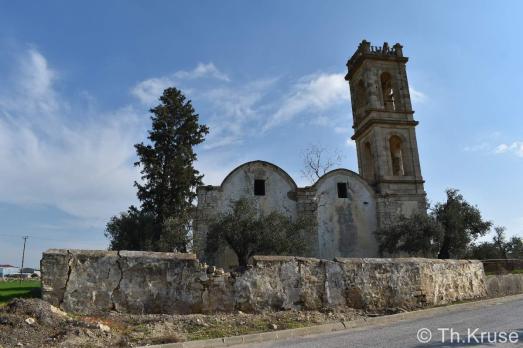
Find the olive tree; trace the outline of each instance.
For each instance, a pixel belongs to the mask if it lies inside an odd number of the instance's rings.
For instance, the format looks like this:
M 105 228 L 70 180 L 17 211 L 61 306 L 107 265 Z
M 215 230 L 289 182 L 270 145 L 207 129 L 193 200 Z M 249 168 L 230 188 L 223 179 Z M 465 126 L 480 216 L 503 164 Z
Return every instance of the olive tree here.
M 247 265 L 250 258 L 255 255 L 302 255 L 308 251 L 306 240 L 303 235 L 308 224 L 305 219 L 293 220 L 281 213 L 275 211 L 265 214 L 256 209 L 255 202 L 247 199 L 240 199 L 232 202 L 230 210 L 218 216 L 210 226 L 207 236 L 206 247 L 206 255 L 213 255 L 225 245 L 229 246 L 237 256 L 239 266 L 244 269 Z

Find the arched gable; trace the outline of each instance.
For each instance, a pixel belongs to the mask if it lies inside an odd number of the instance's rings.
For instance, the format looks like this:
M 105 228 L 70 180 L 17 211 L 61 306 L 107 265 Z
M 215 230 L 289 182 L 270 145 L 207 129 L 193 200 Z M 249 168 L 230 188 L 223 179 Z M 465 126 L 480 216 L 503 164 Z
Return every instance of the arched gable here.
M 377 227 L 376 204 L 376 194 L 370 185 L 360 176 L 355 172 L 345 169 L 337 169 L 324 174 L 313 186 L 317 208 L 317 218 L 319 258 L 330 258 L 334 256 L 349 257 L 362 257 L 375 256 L 377 252 L 377 245 L 374 233 Z
M 357 173 L 351 170 L 344 168 L 339 168 L 330 171 L 321 176 L 312 186 L 316 190 L 320 188 L 323 182 L 327 181 L 331 177 L 342 174 L 342 175 L 346 175 L 353 179 L 360 184 L 374 197 L 375 193 L 374 189 Z
M 287 182 L 294 192 L 297 188 L 297 185 L 290 175 L 288 173 L 278 166 L 269 162 L 260 160 L 254 160 L 256 161 L 251 161 L 240 165 L 231 171 L 225 178 L 219 187 L 223 188 L 230 179 L 237 173 L 249 167 L 255 166 L 259 166 L 264 167 L 273 172 L 277 173 L 281 178 Z

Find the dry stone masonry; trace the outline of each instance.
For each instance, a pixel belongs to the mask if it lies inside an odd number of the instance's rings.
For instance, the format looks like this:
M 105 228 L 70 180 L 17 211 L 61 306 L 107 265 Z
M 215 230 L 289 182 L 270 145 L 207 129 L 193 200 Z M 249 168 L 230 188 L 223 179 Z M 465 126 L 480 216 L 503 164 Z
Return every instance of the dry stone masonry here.
M 41 263 L 43 292 L 43 298 L 50 303 L 67 311 L 88 314 L 111 311 L 126 313 L 200 313 L 241 311 L 254 312 L 270 310 L 300 309 L 313 310 L 348 307 L 379 311 L 395 308 L 413 309 L 430 305 L 446 304 L 455 301 L 486 297 L 485 276 L 482 264 L 478 261 L 454 260 L 437 260 L 417 258 L 383 259 L 336 259 L 332 261 L 309 258 L 274 256 L 256 256 L 252 267 L 242 274 L 231 273 L 200 263 L 193 254 L 132 251 L 96 251 L 51 249 L 44 253 Z

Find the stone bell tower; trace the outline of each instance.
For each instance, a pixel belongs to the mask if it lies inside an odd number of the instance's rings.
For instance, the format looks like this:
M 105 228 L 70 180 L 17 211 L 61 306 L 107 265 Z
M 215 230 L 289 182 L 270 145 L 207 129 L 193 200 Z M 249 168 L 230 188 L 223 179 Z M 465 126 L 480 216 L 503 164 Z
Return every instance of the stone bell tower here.
M 354 54 L 347 62 L 348 73 L 344 78 L 349 81 L 352 104 L 354 134 L 352 138 L 356 143 L 359 171 L 360 175 L 376 190 L 378 200 L 377 210 L 379 226 L 387 225 L 398 215 L 410 215 L 416 212 L 426 212 L 426 194 L 423 187 L 424 182 L 421 173 L 415 129 L 418 122 L 414 120 L 406 72 L 406 65 L 408 58 L 403 56 L 402 46 L 398 43 L 391 47 L 385 42 L 382 47 L 371 46 L 370 42 L 363 40 Z

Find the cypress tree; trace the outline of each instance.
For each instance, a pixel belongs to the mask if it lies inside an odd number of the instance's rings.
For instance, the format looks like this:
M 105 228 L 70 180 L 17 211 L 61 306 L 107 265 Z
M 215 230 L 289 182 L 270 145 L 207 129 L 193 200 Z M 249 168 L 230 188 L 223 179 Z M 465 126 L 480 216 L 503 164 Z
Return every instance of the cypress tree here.
M 193 202 L 196 197 L 196 187 L 202 184 L 202 176 L 194 167 L 194 162 L 197 158 L 193 147 L 203 142 L 208 130 L 207 126 L 199 124 L 199 117 L 196 113 L 190 101 L 176 88 L 167 88 L 160 98 L 160 104 L 150 110 L 152 123 L 152 128 L 148 133 L 148 144 L 140 143 L 135 145 L 138 159 L 134 165 L 140 167 L 141 177 L 141 182 L 134 182 L 141 205 L 140 216 L 147 216 L 151 217 L 152 228 L 143 229 L 143 233 L 148 233 L 143 239 L 148 243 L 135 246 L 113 240 L 117 237 L 125 239 L 127 235 L 126 231 L 119 231 L 118 223 L 123 214 L 119 217 L 113 217 L 106 228 L 106 235 L 112 239 L 111 245 L 125 245 L 132 249 L 138 249 L 144 245 L 149 245 L 148 249 L 158 251 L 171 251 L 175 248 L 179 251 L 186 251 L 188 240 L 188 234 L 191 228 Z

